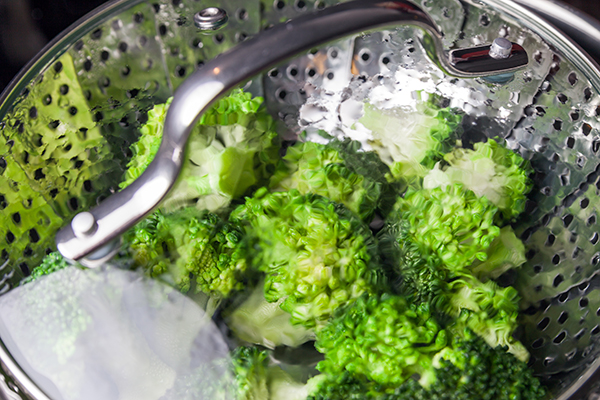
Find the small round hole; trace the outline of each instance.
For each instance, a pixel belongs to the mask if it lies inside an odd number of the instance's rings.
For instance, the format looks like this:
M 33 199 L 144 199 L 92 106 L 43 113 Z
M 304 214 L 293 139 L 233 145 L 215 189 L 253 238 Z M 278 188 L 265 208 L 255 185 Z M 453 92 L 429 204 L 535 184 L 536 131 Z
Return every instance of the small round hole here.
M 589 301 L 586 297 L 582 297 L 579 301 L 579 304 L 580 308 L 584 308 L 588 306 L 589 302 Z

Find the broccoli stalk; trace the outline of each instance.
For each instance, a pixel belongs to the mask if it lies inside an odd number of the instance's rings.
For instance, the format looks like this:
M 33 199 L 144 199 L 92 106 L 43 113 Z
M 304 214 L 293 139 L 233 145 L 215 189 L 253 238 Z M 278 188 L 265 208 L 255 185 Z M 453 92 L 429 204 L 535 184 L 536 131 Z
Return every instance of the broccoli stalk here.
M 268 302 L 264 296 L 264 282 L 261 282 L 251 293 L 249 297 L 240 305 L 236 307 L 226 318 L 227 324 L 238 339 L 248 343 L 260 345 L 267 348 L 273 349 L 278 346 L 283 345 L 291 347 L 297 347 L 306 342 L 314 339 L 315 335 L 313 329 L 308 329 L 301 325 L 290 323 L 291 315 L 280 308 L 283 299 L 277 302 Z
M 195 203 L 199 209 L 215 211 L 228 205 L 232 199 L 241 197 L 253 188 L 266 185 L 279 159 L 279 140 L 274 128 L 274 122 L 268 113 L 261 108 L 262 98 L 252 98 L 251 94 L 236 90 L 228 96 L 220 100 L 203 115 L 191 134 L 187 147 L 187 157 L 177 182 L 161 206 L 164 210 L 172 210 Z M 128 186 L 146 169 L 158 150 L 162 137 L 164 120 L 170 104 L 170 100 L 165 104 L 157 105 L 149 113 L 149 121 L 141 128 L 139 140 L 132 145 L 133 157 L 129 162 L 124 181 L 120 185 L 121 189 Z

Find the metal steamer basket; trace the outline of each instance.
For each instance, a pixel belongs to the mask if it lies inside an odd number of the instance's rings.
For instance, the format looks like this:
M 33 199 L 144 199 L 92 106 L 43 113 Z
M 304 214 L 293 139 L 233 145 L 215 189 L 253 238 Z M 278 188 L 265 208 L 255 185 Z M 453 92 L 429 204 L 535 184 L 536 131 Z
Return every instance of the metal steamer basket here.
M 0 231 L 1 273 L 0 290 L 3 294 L 15 287 L 56 243 L 63 254 L 93 266 L 109 257 L 120 234 L 159 204 L 176 179 L 190 128 L 201 113 L 220 95 L 237 85 L 265 98 L 267 109 L 279 120 L 281 131 L 290 136 L 339 119 L 339 104 L 357 91 L 356 79 L 370 79 L 380 85 L 404 85 L 407 91 L 426 90 L 441 95 L 452 106 L 464 111 L 464 140 L 503 137 L 513 150 L 532 162 L 535 170 L 534 186 L 517 233 L 525 243 L 528 262 L 508 279 L 522 295 L 521 340 L 531 354 L 531 368 L 544 378 L 555 399 L 591 398 L 599 372 L 600 308 L 600 231 L 597 210 L 600 200 L 600 71 L 584 52 L 557 29 L 525 8 L 507 0 L 479 0 L 357 1 L 335 5 L 333 0 L 278 0 L 271 2 L 222 0 L 217 4 L 203 0 L 110 1 L 56 39 L 21 74 L 2 95 L 0 106 Z M 152 106 L 175 96 L 164 127 L 166 139 L 146 174 L 120 193 L 117 188 L 130 155 L 129 149 Z M 4 372 L 1 399 L 48 399 L 1 345 L 0 358 Z M 319 114 L 310 121 L 299 117 L 302 105 L 319 104 Z M 16 213 L 24 204 L 28 215 Z M 87 104 L 86 110 L 73 104 Z

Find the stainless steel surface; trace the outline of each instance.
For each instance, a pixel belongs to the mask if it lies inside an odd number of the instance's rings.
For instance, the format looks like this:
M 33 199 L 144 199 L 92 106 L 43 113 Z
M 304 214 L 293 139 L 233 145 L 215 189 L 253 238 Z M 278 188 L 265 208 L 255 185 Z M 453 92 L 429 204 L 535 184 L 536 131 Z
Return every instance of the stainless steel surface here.
M 502 36 L 523 47 L 531 56 L 531 62 L 503 86 L 478 79 L 453 79 L 427 59 L 432 46 L 420 29 L 402 28 L 368 33 L 338 41 L 280 64 L 250 86 L 255 94 L 265 94 L 267 106 L 295 132 L 309 127 L 297 125 L 298 109 L 307 102 L 345 95 L 359 77 L 381 77 L 380 85 L 419 82 L 419 90 L 429 90 L 448 99 L 450 105 L 466 113 L 464 128 L 489 137 L 504 136 L 514 150 L 536 163 L 536 173 L 532 204 L 523 219 L 521 235 L 525 239 L 529 260 L 514 280 L 523 298 L 523 342 L 532 354 L 533 368 L 541 374 L 549 370 L 553 393 L 559 399 L 585 398 L 598 376 L 598 308 L 600 304 L 597 272 L 598 234 L 596 209 L 585 205 L 600 202 L 598 188 L 600 137 L 600 81 L 598 70 L 581 51 L 540 18 L 506 0 L 472 1 L 417 1 L 443 32 L 444 48 L 474 48 Z M 126 156 L 118 153 L 129 145 L 120 137 L 133 137 L 150 105 L 164 102 L 196 67 L 238 43 L 277 22 L 332 3 L 284 1 L 268 4 L 260 11 L 258 2 L 225 0 L 218 2 L 231 18 L 224 29 L 199 35 L 191 17 L 210 4 L 186 0 L 156 2 L 157 8 L 150 3 L 117 1 L 50 47 L 3 97 L 0 114 L 8 122 L 18 120 L 18 112 L 28 113 L 33 98 L 42 98 L 52 90 L 53 101 L 68 101 L 75 90 L 66 95 L 50 85 L 53 77 L 64 78 L 65 71 L 56 72 L 60 55 L 71 57 L 78 72 L 77 82 L 89 92 L 88 107 L 104 118 L 85 123 L 90 129 L 85 140 L 70 132 L 62 144 L 71 143 L 82 170 L 59 169 L 46 144 L 38 150 L 34 136 L 56 118 L 70 127 L 68 115 L 41 118 L 38 125 L 6 124 L 0 135 L 15 142 L 12 148 L 0 147 L 0 155 L 10 168 L 23 168 L 23 179 L 14 185 L 19 190 L 9 201 L 24 201 L 23 193 L 42 196 L 51 222 L 45 231 L 52 233 L 76 214 L 95 205 L 116 189 L 103 181 L 108 179 L 119 180 Z M 29 246 L 37 256 L 45 251 L 46 243 L 26 243 L 28 229 L 10 247 L 9 259 L 1 265 L 0 293 L 19 283 L 28 265 L 35 265 L 35 257 L 21 254 Z M 45 398 L 5 351 L 0 351 L 5 370 L 13 374 L 24 398 Z M 0 237 L 6 236 L 6 229 L 18 229 L 7 210 L 0 210 Z M 95 148 L 111 150 L 90 157 Z M 54 198 L 48 190 L 55 187 L 62 188 Z M 92 182 L 89 192 L 82 189 L 82 182 Z M 47 177 L 35 180 L 38 168 Z M 44 76 L 44 84 L 35 84 L 35 78 Z M 66 208 L 75 198 L 77 207 Z M 121 70 L 128 74 L 109 74 Z
M 430 35 L 430 53 L 449 75 L 457 77 L 473 78 L 514 72 L 528 63 L 527 54 L 521 46 L 512 44 L 512 54 L 500 61 L 489 57 L 489 46 L 453 51 L 449 63 L 444 52 L 441 35 L 434 22 L 420 9 L 408 1 L 378 2 L 359 0 L 328 8 L 316 14 L 292 20 L 268 30 L 237 46 L 235 50 L 223 54 L 192 75 L 176 92 L 165 121 L 163 140 L 156 156 L 148 168 L 134 183 L 118 193 L 111 196 L 98 206 L 90 210 L 97 225 L 95 231 L 85 235 L 76 235 L 71 225 L 60 230 L 56 238 L 57 248 L 68 259 L 79 260 L 113 240 L 151 212 L 169 192 L 176 180 L 182 165 L 185 145 L 193 126 L 201 114 L 219 97 L 237 85 L 266 69 L 300 52 L 349 34 L 379 27 L 402 24 L 414 25 L 423 29 Z

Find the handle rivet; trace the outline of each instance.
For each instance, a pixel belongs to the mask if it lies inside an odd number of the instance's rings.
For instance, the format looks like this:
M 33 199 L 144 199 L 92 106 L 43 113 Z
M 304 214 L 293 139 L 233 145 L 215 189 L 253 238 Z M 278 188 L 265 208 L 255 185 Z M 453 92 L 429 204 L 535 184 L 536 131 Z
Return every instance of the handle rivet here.
M 489 56 L 495 59 L 503 59 L 507 58 L 511 55 L 512 47 L 512 43 L 508 40 L 504 38 L 500 37 L 494 40 L 490 48 L 489 52 Z
M 76 237 L 84 237 L 89 235 L 93 233 L 97 228 L 97 224 L 94 215 L 89 212 L 81 212 L 74 217 L 71 223 L 71 226 Z
M 226 24 L 228 20 L 228 16 L 226 11 L 220 8 L 216 7 L 209 7 L 200 11 L 194 15 L 194 23 L 199 29 L 204 30 L 215 30 L 221 27 Z

